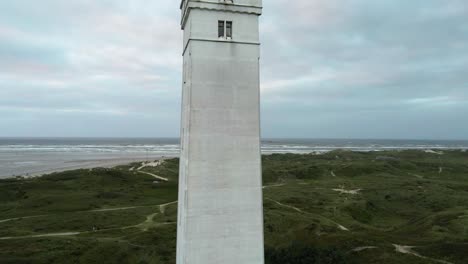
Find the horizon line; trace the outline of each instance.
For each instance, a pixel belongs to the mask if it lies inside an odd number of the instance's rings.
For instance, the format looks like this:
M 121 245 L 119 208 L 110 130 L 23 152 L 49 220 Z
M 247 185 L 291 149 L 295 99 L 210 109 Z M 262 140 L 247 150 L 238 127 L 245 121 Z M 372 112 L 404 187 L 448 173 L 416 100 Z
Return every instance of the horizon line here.
M 468 141 L 468 139 L 459 139 L 437 138 L 439 139 L 431 138 L 383 138 L 385 137 L 380 138 L 376 137 L 376 138 L 369 137 L 367 138 L 337 137 L 261 137 L 261 140 L 389 140 L 412 141 Z M 170 136 L 138 137 L 140 136 L 125 136 L 127 137 L 119 136 L 114 137 L 112 136 L 0 136 L 0 139 L 180 139 L 180 137 Z

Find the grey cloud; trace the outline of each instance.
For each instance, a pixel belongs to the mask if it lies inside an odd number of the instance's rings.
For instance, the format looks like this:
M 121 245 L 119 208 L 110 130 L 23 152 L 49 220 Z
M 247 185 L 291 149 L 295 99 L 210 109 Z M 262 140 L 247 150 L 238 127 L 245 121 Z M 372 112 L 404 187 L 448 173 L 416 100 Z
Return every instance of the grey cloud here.
M 264 14 L 261 19 L 262 45 L 262 129 L 265 137 L 446 138 L 468 138 L 468 123 L 461 121 L 468 113 L 468 2 L 461 0 L 417 0 L 413 1 L 399 0 L 327 0 L 264 1 Z M 19 0 L 0 2 L 0 122 L 6 127 L 0 131 L 0 136 L 35 135 L 34 130 L 48 136 L 177 136 L 179 123 L 181 63 L 181 36 L 178 3 L 172 0 L 157 1 L 89 0 L 66 1 L 50 0 L 35 2 Z
M 464 1 L 366 1 L 362 0 L 342 1 L 313 1 L 298 1 L 285 5 L 280 1 L 266 2 L 267 7 L 274 8 L 276 12 L 264 18 L 263 44 L 263 112 L 271 114 L 276 118 L 264 117 L 263 129 L 269 136 L 293 134 L 304 137 L 378 137 L 441 138 L 438 133 L 430 134 L 438 128 L 428 129 L 426 125 L 407 131 L 402 122 L 420 124 L 419 120 L 432 119 L 431 125 L 443 124 L 447 127 L 457 127 L 458 131 L 447 131 L 446 138 L 468 137 L 468 125 L 459 125 L 468 108 L 466 97 L 468 90 L 467 82 L 468 48 L 464 43 L 468 43 L 468 4 Z M 275 121 L 288 119 L 289 125 L 279 127 Z M 387 129 L 372 129 L 363 131 L 362 126 L 367 127 L 381 127 Z M 330 133 L 329 127 L 334 127 L 335 132 Z M 287 130 L 281 127 L 295 128 Z M 317 123 L 325 115 L 325 119 Z

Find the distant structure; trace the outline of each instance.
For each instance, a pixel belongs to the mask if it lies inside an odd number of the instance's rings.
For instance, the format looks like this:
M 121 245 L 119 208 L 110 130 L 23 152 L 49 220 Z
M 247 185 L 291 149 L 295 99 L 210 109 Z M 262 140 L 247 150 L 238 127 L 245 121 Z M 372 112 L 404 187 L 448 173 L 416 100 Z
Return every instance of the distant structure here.
M 177 234 L 177 264 L 264 264 L 262 191 L 261 170 L 259 110 L 259 61 L 260 53 L 259 30 L 259 17 L 262 12 L 262 0 L 182 0 L 180 7 L 182 11 L 181 25 L 184 32 L 183 57 L 183 82 L 179 202 Z

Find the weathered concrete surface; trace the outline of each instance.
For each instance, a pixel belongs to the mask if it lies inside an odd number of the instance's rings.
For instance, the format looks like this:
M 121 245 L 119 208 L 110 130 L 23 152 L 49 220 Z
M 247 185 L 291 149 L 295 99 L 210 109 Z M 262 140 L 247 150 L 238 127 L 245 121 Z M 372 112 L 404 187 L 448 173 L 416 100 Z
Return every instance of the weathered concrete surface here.
M 259 44 L 258 17 L 261 13 L 261 0 L 234 0 L 234 4 L 224 4 L 224 1 L 194 1 L 184 0 L 181 6 L 184 18 L 182 26 L 184 30 L 184 70 L 183 83 L 180 179 L 177 251 L 177 264 L 264 264 L 263 241 L 263 218 L 261 172 L 259 110 Z M 233 21 L 233 40 L 218 39 L 218 20 Z

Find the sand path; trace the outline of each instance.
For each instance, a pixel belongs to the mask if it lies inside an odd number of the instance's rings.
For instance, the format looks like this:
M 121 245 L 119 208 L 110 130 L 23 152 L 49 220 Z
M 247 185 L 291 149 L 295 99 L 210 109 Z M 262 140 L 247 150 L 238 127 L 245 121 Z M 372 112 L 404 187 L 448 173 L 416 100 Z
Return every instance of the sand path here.
M 363 247 L 358 247 L 351 250 L 351 252 L 359 252 L 369 249 L 375 249 L 379 247 L 373 246 L 361 246 Z
M 275 200 L 269 198 L 265 198 L 283 207 L 285 207 L 296 211 L 301 213 L 309 215 L 314 217 L 318 217 L 323 219 L 334 224 L 341 230 L 346 231 L 350 231 L 349 229 L 338 223 L 328 218 L 321 215 L 315 214 L 309 212 L 303 211 L 303 210 L 293 206 L 287 205 Z
M 443 155 L 445 153 L 441 151 L 436 151 L 429 149 L 428 150 L 424 150 L 425 153 L 435 154 L 439 155 Z
M 137 172 L 151 176 L 159 180 L 161 180 L 167 182 L 170 180 L 168 179 L 148 172 L 142 171 L 141 170 L 146 167 L 157 167 L 161 165 L 166 161 L 162 159 L 160 160 L 148 162 L 143 162 L 140 167 L 139 166 L 136 170 Z M 135 171 L 135 167 L 133 167 L 128 170 L 130 171 Z
M 357 195 L 361 193 L 359 192 L 363 190 L 362 189 L 348 190 L 341 188 L 337 189 L 332 189 L 333 191 L 340 192 L 342 194 L 346 194 Z
M 50 233 L 35 235 L 22 236 L 12 237 L 0 237 L 0 240 L 26 239 L 29 238 L 54 237 L 74 236 L 82 234 L 86 234 L 100 232 L 115 230 L 121 230 L 133 228 L 138 228 L 144 231 L 150 230 L 148 228 L 164 225 L 168 225 L 175 224 L 175 222 L 158 223 L 154 221 L 154 217 L 160 213 L 154 213 L 147 216 L 145 221 L 139 224 L 135 225 L 128 226 L 115 228 L 103 229 L 95 231 L 84 231 L 70 232 Z M 87 212 L 101 212 L 105 211 L 126 210 L 135 209 L 133 208 L 149 207 L 147 206 L 139 206 L 135 207 L 127 207 L 107 209 L 86 211 Z M 173 202 L 158 205 L 161 213 L 164 213 L 166 207 L 172 204 L 178 203 L 175 201 Z M 32 218 L 30 217 L 24 217 L 22 218 L 18 218 L 16 219 Z M 37 215 L 33 217 L 38 217 Z
M 98 209 L 87 211 L 83 211 L 86 212 L 104 212 L 113 211 L 128 210 L 140 208 L 146 207 L 150 207 L 148 206 L 132 206 L 134 207 L 129 207 L 113 208 Z
M 144 174 L 149 175 L 157 179 L 167 182 L 170 180 L 168 179 L 163 177 L 147 172 L 141 171 L 137 171 L 140 173 Z
M 168 203 L 160 205 L 159 206 L 160 211 L 163 215 L 164 214 L 167 207 L 168 206 L 174 204 L 175 204 L 179 201 L 176 201 Z
M 0 240 L 9 240 L 16 239 L 33 238 L 52 237 L 71 236 L 78 235 L 82 233 L 83 232 L 65 232 L 63 233 L 53 233 L 37 235 L 24 236 L 14 237 L 0 237 Z
M 84 211 L 66 212 L 69 213 L 75 213 L 96 212 L 107 212 L 112 211 L 129 210 L 141 208 L 152 207 L 159 206 L 160 210 L 165 210 L 166 207 L 172 204 L 178 203 L 176 202 L 178 201 L 174 201 L 169 203 L 154 205 L 149 205 L 137 206 L 127 207 L 109 208 L 97 209 Z M 3 223 L 11 221 L 15 221 L 25 219 L 35 218 L 42 217 L 49 217 L 58 214 L 48 214 L 46 215 L 37 215 L 20 217 L 12 218 L 8 219 L 0 220 L 0 223 Z
M 15 221 L 23 219 L 35 218 L 39 217 L 48 216 L 46 215 L 34 215 L 36 216 L 32 216 L 20 217 L 12 218 L 8 219 L 0 220 L 0 223 L 3 223 L 11 221 Z
M 416 257 L 433 261 L 438 263 L 447 264 L 454 264 L 452 263 L 447 261 L 435 259 L 423 256 L 419 254 L 413 250 L 414 246 L 408 246 L 393 244 L 394 248 L 395 246 L 395 251 L 399 253 L 412 255 Z
M 261 188 L 266 189 L 276 187 L 281 187 L 285 185 L 286 184 L 277 184 L 273 185 L 266 185 Z
M 424 177 L 420 175 L 412 173 L 407 173 L 410 175 L 416 177 L 420 179 L 423 179 Z

